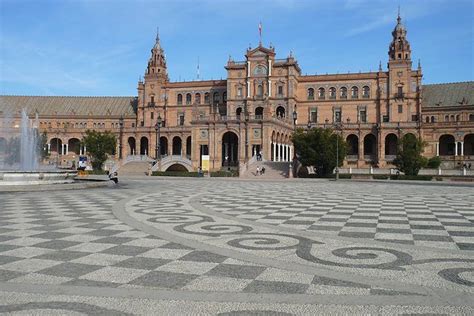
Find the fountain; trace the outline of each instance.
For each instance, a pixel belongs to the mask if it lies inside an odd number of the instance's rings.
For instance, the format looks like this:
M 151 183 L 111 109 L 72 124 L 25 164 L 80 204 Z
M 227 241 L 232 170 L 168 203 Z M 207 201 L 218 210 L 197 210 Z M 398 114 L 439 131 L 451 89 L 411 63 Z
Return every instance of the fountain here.
M 4 127 L 2 134 L 6 136 L 8 150 L 6 152 L 8 155 L 7 160 L 4 153 L 3 162 L 0 166 L 0 186 L 5 185 L 25 185 L 54 184 L 73 183 L 73 179 L 77 172 L 72 170 L 60 170 L 46 166 L 39 166 L 40 154 L 39 156 L 40 147 L 38 127 L 38 117 L 37 113 L 34 120 L 30 120 L 24 108 L 21 113 L 21 122 L 19 128 L 19 134 L 11 129 L 8 123 L 3 125 Z

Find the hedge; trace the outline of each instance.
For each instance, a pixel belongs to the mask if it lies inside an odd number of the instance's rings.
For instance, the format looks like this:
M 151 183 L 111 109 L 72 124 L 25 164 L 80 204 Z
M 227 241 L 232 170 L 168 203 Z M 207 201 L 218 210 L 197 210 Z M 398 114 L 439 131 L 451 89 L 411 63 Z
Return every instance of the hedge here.
M 389 179 L 389 176 L 387 175 L 373 175 L 373 177 L 372 175 L 373 179 L 380 180 L 385 180 Z
M 391 175 L 390 178 L 392 180 L 414 180 L 427 181 L 431 181 L 433 177 L 434 176 L 426 175 Z
M 178 171 L 153 171 L 152 174 L 152 176 L 166 176 L 185 177 L 198 177 L 198 172 L 194 172 Z
M 238 177 L 239 175 L 238 171 L 213 171 L 215 172 L 211 172 L 210 175 L 212 177 Z

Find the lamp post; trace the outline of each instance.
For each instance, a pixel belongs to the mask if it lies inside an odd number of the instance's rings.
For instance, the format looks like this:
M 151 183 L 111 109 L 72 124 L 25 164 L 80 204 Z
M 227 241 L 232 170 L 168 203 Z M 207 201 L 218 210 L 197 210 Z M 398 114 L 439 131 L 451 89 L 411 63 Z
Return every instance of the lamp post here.
M 337 181 L 339 178 L 339 136 L 336 132 L 336 175 L 335 180 Z M 335 130 L 341 130 L 342 132 L 342 123 L 335 123 L 334 126 Z
M 160 130 L 162 122 L 162 119 L 160 115 L 158 115 L 157 121 L 155 127 L 156 136 L 155 149 L 155 158 L 157 161 L 158 163 L 160 160 L 160 148 L 159 144 L 160 136 Z
M 123 135 L 124 119 L 122 114 L 121 117 L 119 119 L 119 160 L 122 160 L 123 154 L 122 155 L 123 147 Z
M 245 111 L 244 115 L 245 121 L 245 163 L 249 162 L 248 161 L 248 128 L 249 114 L 247 106 L 247 103 L 245 106 Z
M 295 108 L 292 114 L 293 116 L 293 121 L 294 125 L 296 125 L 297 117 L 297 113 Z

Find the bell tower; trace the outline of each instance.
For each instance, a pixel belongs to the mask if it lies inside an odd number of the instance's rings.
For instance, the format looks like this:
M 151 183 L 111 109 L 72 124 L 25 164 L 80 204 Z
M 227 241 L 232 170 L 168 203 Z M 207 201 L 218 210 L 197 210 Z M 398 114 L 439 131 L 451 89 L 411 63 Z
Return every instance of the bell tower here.
M 392 41 L 389 47 L 389 61 L 388 66 L 390 70 L 391 65 L 399 64 L 403 64 L 411 68 L 411 51 L 410 44 L 406 37 L 407 31 L 405 27 L 401 21 L 400 13 L 398 13 L 397 24 L 392 32 Z
M 159 115 L 163 116 L 163 110 L 160 114 L 160 107 L 166 106 L 166 96 L 165 85 L 169 80 L 167 72 L 166 57 L 160 42 L 159 32 L 157 31 L 155 43 L 151 50 L 151 55 L 148 61 L 143 81 L 140 79 L 138 83 L 138 94 L 139 102 L 137 114 L 137 126 L 148 127 L 154 126 Z

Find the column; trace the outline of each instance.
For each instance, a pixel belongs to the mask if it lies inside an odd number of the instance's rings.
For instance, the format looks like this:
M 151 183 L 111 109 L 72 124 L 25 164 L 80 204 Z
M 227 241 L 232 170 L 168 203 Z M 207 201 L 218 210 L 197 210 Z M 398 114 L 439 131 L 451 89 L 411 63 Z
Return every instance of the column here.
M 455 156 L 458 156 L 458 143 L 459 142 L 455 141 Z
M 293 157 L 292 156 L 292 146 L 289 146 L 289 159 L 291 162 Z
M 68 155 L 68 143 L 66 144 L 65 145 L 66 149 L 65 147 L 66 151 L 66 155 Z
M 65 149 L 65 144 L 61 144 L 61 155 L 64 155 Z
M 83 155 L 86 155 L 86 147 L 84 144 L 83 151 Z
M 51 145 L 49 142 L 47 145 L 47 153 L 50 154 L 51 152 Z
M 461 144 L 460 149 L 460 155 L 463 156 L 464 156 L 464 142 L 460 142 L 460 146 Z
M 439 142 L 436 142 L 436 156 L 439 156 Z
M 285 145 L 285 161 L 288 162 L 289 161 L 288 156 L 288 145 Z
M 273 145 L 273 161 L 277 161 L 276 158 L 276 148 L 277 146 L 274 142 Z

